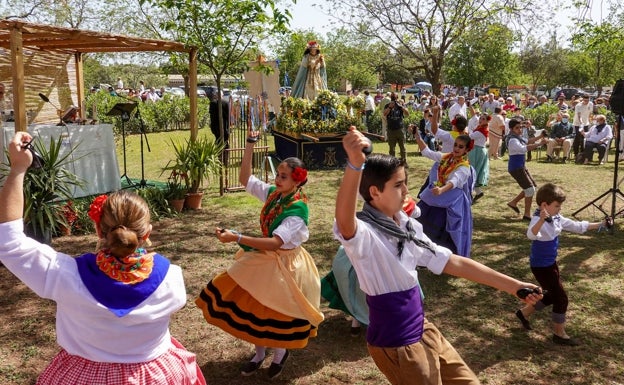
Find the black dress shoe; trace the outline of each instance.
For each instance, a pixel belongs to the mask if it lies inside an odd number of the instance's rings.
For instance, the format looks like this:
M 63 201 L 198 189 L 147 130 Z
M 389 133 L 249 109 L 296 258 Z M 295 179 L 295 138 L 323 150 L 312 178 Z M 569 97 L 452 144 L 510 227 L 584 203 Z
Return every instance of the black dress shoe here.
M 476 202 L 485 195 L 483 194 L 485 193 L 481 192 L 477 194 L 476 194 L 472 200 L 472 204 L 476 203 Z
M 283 369 L 283 367 L 285 363 L 289 357 L 289 352 L 287 349 L 286 352 L 284 356 L 281 360 L 279 364 L 272 362 L 268 370 L 268 375 L 270 379 L 274 379 L 280 375 Z
M 241 366 L 241 374 L 244 376 L 249 376 L 256 372 L 259 369 L 263 362 L 266 357 L 266 355 L 261 361 L 257 362 L 249 361 L 245 363 Z
M 532 327 L 530 326 L 530 322 L 526 319 L 521 311 L 522 310 L 517 310 L 515 314 L 522 324 L 523 327 L 527 330 L 532 330 Z
M 571 338 L 563 338 L 555 334 L 553 334 L 553 342 L 560 345 L 573 346 L 578 346 L 579 342 L 575 339 L 570 337 Z
M 518 207 L 516 206 L 512 206 L 511 204 L 507 203 L 507 206 L 511 209 L 517 214 L 520 214 L 520 211 Z
M 360 335 L 362 328 L 359 326 L 353 327 L 353 325 L 350 329 L 350 334 L 352 337 L 356 337 Z

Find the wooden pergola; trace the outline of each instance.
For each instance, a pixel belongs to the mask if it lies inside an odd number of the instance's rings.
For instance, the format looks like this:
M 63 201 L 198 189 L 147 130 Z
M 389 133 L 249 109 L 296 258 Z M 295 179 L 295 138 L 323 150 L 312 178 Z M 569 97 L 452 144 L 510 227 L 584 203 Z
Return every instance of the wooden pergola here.
M 28 124 L 25 100 L 24 75 L 24 50 L 55 52 L 74 55 L 76 71 L 77 99 L 83 101 L 85 94 L 83 64 L 83 54 L 87 53 L 160 51 L 169 52 L 185 52 L 189 54 L 190 102 L 190 118 L 191 138 L 195 140 L 198 130 L 197 101 L 197 51 L 195 47 L 188 47 L 181 43 L 172 41 L 140 38 L 90 31 L 31 23 L 17 20 L 0 20 L 0 47 L 9 50 L 11 55 L 11 66 L 16 130 L 25 130 Z M 81 118 L 85 119 L 85 111 L 80 109 Z

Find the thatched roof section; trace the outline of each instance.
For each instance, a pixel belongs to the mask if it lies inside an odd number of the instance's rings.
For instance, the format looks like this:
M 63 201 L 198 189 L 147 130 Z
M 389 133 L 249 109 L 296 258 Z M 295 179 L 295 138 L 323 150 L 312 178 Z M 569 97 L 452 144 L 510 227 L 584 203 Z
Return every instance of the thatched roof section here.
M 12 86 L 14 101 L 16 129 L 23 130 L 27 127 L 26 112 L 26 94 L 24 76 L 37 76 L 25 73 L 25 51 L 38 51 L 73 55 L 75 60 L 76 84 L 77 101 L 84 100 L 84 83 L 82 63 L 82 55 L 86 53 L 109 52 L 131 52 L 152 51 L 184 52 L 189 54 L 190 91 L 191 107 L 191 136 L 193 140 L 197 135 L 198 128 L 197 109 L 197 72 L 196 49 L 177 42 L 163 40 L 139 38 L 127 36 L 31 23 L 18 20 L 0 20 L 0 47 L 10 51 L 11 63 Z M 80 114 L 84 119 L 85 111 L 81 109 Z
M 0 47 L 10 49 L 11 30 L 18 29 L 22 34 L 22 44 L 24 48 L 35 50 L 64 52 L 68 53 L 123 52 L 156 51 L 190 52 L 190 48 L 188 48 L 182 43 L 172 41 L 140 38 L 90 31 L 37 24 L 16 20 L 0 20 Z

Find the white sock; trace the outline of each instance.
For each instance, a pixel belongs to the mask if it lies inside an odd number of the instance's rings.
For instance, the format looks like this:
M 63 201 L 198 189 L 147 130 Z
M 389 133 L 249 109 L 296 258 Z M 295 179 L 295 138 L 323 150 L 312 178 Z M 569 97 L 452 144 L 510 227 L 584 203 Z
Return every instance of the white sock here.
M 482 191 L 480 187 L 475 187 L 474 191 L 475 193 L 475 195 L 480 194 Z
M 352 317 L 351 326 L 352 327 L 360 327 L 361 325 L 359 321 L 357 319 L 353 318 Z
M 286 353 L 286 349 L 279 348 L 275 348 L 274 351 L 273 361 L 271 362 L 278 364 L 280 363 Z
M 254 357 L 253 357 L 251 361 L 256 363 L 261 361 L 264 360 L 266 352 L 266 347 L 262 346 L 258 346 L 256 345 L 255 347 L 256 353 Z

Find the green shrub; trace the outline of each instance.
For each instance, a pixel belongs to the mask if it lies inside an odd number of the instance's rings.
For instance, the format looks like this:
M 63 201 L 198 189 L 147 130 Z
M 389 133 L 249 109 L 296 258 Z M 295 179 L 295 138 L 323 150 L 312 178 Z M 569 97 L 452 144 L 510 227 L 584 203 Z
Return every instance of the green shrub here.
M 533 125 L 537 129 L 543 129 L 547 128 L 546 124 L 555 117 L 558 112 L 559 112 L 559 108 L 555 105 L 550 103 L 546 103 L 534 108 L 524 108 L 522 111 L 522 115 L 526 118 L 530 119 Z
M 155 103 L 148 103 L 138 102 L 130 120 L 124 123 L 124 129 L 127 134 L 132 134 L 181 130 L 190 128 L 190 101 L 189 97 L 179 98 L 166 95 L 164 99 Z M 97 120 L 101 123 L 113 124 L 115 133 L 120 135 L 122 127 L 121 118 L 106 115 L 117 103 L 130 102 L 122 100 L 119 96 L 112 96 L 107 92 L 101 91 L 91 94 L 87 99 L 86 104 L 87 116 L 92 119 L 93 106 L 97 105 Z M 197 104 L 198 112 L 198 128 L 202 129 L 209 125 L 209 100 L 205 98 L 198 98 Z

